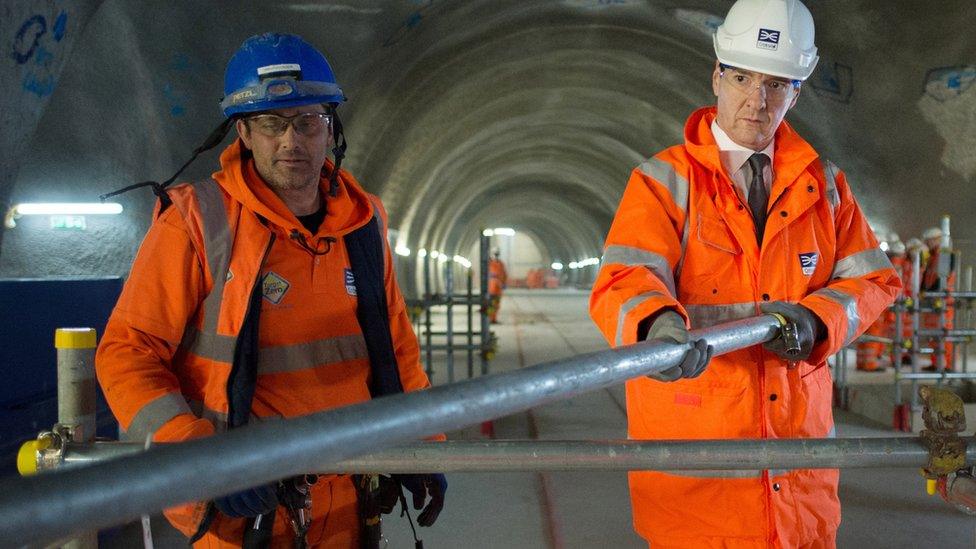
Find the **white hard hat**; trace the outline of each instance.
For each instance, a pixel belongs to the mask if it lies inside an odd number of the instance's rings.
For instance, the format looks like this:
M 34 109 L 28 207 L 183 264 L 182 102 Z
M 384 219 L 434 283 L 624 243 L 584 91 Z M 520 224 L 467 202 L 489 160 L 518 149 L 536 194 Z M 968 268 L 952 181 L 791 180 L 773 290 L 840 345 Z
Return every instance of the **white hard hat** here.
M 894 241 L 889 243 L 889 247 L 888 252 L 894 255 L 902 255 L 906 253 L 906 244 L 899 240 Z
M 906 244 L 906 248 L 910 250 L 915 249 L 921 249 L 925 247 L 924 243 L 920 239 L 912 237 L 908 240 Z
M 927 229 L 922 233 L 922 238 L 925 240 L 940 238 L 944 235 L 942 231 L 939 227 L 931 227 Z
M 815 32 L 814 21 L 808 9 L 798 0 L 738 0 L 729 11 L 724 21 L 712 36 L 717 59 L 723 64 L 793 80 L 806 80 L 812 73 L 819 59 L 814 41 Z

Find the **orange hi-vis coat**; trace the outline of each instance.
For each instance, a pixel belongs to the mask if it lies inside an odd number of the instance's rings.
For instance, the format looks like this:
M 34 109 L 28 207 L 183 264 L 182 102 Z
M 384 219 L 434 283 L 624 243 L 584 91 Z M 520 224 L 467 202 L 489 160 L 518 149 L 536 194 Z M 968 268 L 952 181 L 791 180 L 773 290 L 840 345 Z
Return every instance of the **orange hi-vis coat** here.
M 504 288 L 507 283 L 507 273 L 503 262 L 499 259 L 491 258 L 488 263 L 489 277 L 489 295 L 498 296 L 502 294 Z
M 311 235 L 259 176 L 249 155 L 242 156 L 243 146 L 238 139 L 221 154 L 221 168 L 209 182 L 181 185 L 168 190 L 174 204 L 159 215 L 145 237 L 117 305 L 110 318 L 96 356 L 97 375 L 109 404 L 129 440 L 177 441 L 205 436 L 227 429 L 228 383 L 236 340 L 255 284 L 262 284 L 257 382 L 251 409 L 251 421 L 295 417 L 368 400 L 371 371 L 365 342 L 356 316 L 357 297 L 343 236 L 367 224 L 378 211 L 385 250 L 385 281 L 390 325 L 401 381 L 406 392 L 430 386 L 419 362 L 419 349 L 394 274 L 385 235 L 386 217 L 378 198 L 365 192 L 347 172 L 340 172 L 338 197 L 327 197 L 328 178 L 320 182 L 328 213 L 317 233 Z M 325 519 L 336 546 L 357 546 L 358 530 L 355 497 L 347 477 L 325 477 L 312 487 L 314 520 L 309 541 L 315 543 L 314 535 L 325 536 Z M 201 545 L 239 544 L 245 520 L 218 515 Z M 172 523 L 188 536 L 193 534 L 204 516 L 205 504 L 192 504 L 166 511 Z M 279 507 L 274 534 L 290 545 L 293 536 L 284 510 Z M 295 230 L 312 247 L 329 252 L 315 256 L 294 240 Z
M 760 314 L 760 302 L 779 300 L 797 302 L 812 310 L 826 325 L 828 338 L 816 346 L 810 358 L 793 369 L 759 345 L 713 358 L 701 377 L 666 383 L 640 377 L 627 382 L 628 435 L 633 439 L 821 438 L 834 436 L 831 377 L 825 359 L 852 341 L 893 301 L 901 283 L 877 243 L 850 190 L 843 172 L 822 158 L 784 122 L 776 132 L 772 183 L 763 246 L 757 244 L 753 220 L 722 166 L 710 126 L 716 114 L 715 107 L 696 110 L 685 125 L 685 144 L 668 148 L 633 171 L 608 235 L 601 269 L 591 295 L 590 315 L 613 347 L 636 343 L 639 323 L 666 308 L 679 312 L 693 329 Z M 836 470 L 755 470 L 741 471 L 631 472 L 630 486 L 636 531 L 654 547 L 795 547 L 815 543 L 829 546 L 840 521 Z

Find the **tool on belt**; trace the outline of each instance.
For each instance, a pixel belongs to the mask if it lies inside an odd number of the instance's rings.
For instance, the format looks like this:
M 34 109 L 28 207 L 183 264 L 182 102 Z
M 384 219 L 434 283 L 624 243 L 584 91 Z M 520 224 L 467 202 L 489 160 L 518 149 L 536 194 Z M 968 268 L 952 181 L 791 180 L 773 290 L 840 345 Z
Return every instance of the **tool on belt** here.
M 401 485 L 396 479 L 388 475 L 372 474 L 353 475 L 353 481 L 357 491 L 358 506 L 361 526 L 360 531 L 361 549 L 385 549 L 389 542 L 382 534 L 382 522 L 381 515 L 392 513 L 398 501 L 401 505 L 401 515 L 407 517 L 415 542 L 415 549 L 423 549 L 423 541 L 418 538 Z

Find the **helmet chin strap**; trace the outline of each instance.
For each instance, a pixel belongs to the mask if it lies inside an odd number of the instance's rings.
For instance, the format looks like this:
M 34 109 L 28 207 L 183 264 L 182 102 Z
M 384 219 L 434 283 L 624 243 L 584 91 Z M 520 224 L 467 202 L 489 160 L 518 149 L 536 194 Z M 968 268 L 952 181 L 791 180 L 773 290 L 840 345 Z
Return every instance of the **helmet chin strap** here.
M 332 171 L 329 175 L 329 197 L 336 197 L 338 192 L 338 176 L 342 160 L 347 147 L 347 143 L 343 131 L 342 125 L 335 106 L 331 106 L 330 109 L 333 116 L 332 133 L 334 145 L 332 152 L 334 156 L 334 166 Z
M 236 121 L 236 117 L 226 118 L 217 128 L 211 132 L 201 145 L 194 150 L 190 159 L 185 162 L 171 177 L 162 183 L 151 181 L 137 183 L 99 196 L 101 202 L 111 197 L 139 188 L 147 186 L 152 187 L 153 193 L 160 199 L 163 210 L 172 203 L 165 191 L 166 187 L 173 183 L 176 179 L 200 154 L 217 146 L 222 142 Z

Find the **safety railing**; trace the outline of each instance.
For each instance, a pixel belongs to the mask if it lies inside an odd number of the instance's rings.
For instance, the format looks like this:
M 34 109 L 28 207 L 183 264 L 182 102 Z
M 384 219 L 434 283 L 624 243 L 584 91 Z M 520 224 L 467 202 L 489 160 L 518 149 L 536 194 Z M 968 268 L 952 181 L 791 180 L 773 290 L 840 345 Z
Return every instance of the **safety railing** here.
M 632 378 L 666 370 L 679 364 L 689 345 L 652 341 L 548 362 L 523 369 L 489 375 L 412 393 L 389 396 L 350 406 L 293 419 L 253 424 L 212 437 L 163 447 L 153 447 L 140 454 L 99 463 L 83 469 L 58 471 L 29 478 L 0 480 L 0 542 L 5 546 L 54 541 L 75 533 L 119 524 L 184 502 L 206 500 L 253 486 L 312 471 L 324 471 L 341 460 L 516 413 L 539 405 L 616 385 Z M 718 355 L 772 340 L 780 334 L 781 321 L 772 315 L 764 315 L 692 332 L 694 338 L 704 338 Z

